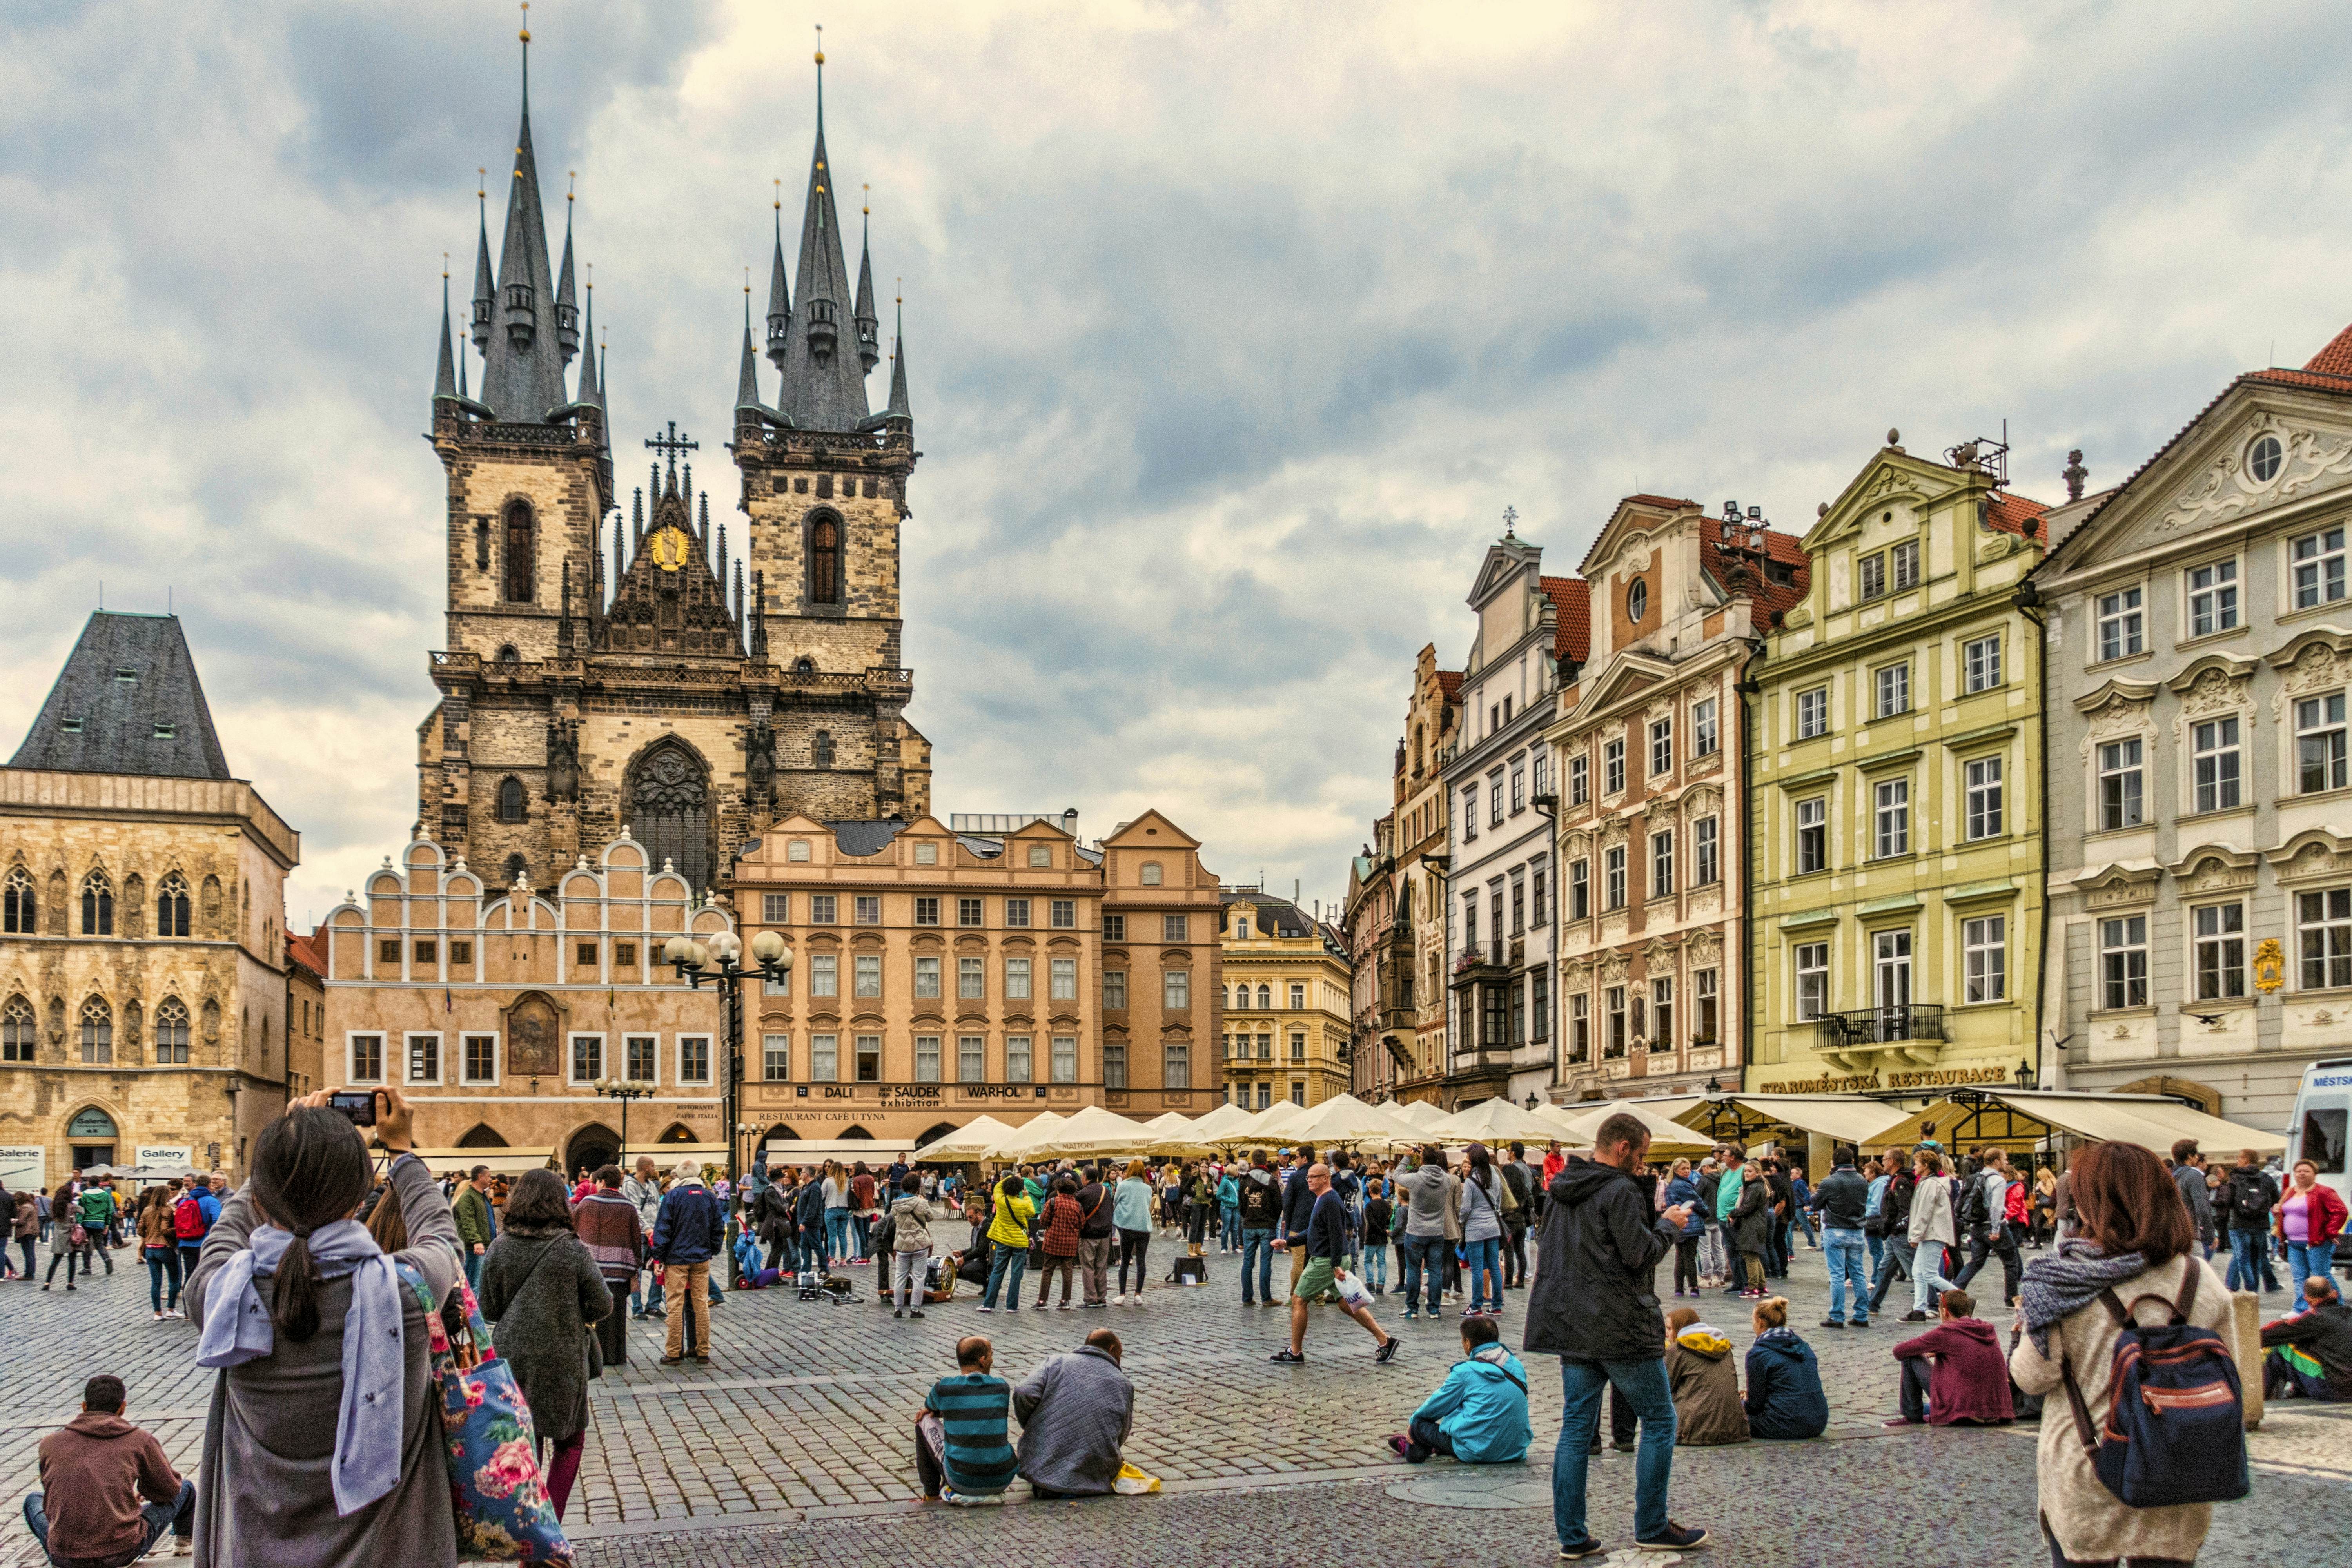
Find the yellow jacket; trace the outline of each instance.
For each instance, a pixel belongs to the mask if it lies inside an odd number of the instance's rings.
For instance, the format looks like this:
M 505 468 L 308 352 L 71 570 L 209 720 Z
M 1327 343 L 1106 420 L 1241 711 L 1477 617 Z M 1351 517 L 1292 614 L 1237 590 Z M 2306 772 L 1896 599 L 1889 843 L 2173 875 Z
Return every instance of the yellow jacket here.
M 999 1193 L 995 1197 L 994 1215 L 988 1233 L 991 1242 L 1025 1249 L 1028 1244 L 1027 1222 L 1035 1215 L 1035 1204 L 1024 1194 L 1008 1198 Z

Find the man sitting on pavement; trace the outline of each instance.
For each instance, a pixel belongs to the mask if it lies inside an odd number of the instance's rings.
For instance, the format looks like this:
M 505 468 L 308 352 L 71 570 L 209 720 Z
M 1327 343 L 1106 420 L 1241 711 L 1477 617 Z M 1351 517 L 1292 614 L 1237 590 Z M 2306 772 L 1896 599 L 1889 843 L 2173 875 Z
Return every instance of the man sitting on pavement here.
M 24 1507 L 27 1524 L 52 1563 L 63 1568 L 124 1568 L 146 1554 L 168 1530 L 173 1536 L 173 1556 L 186 1556 L 192 1552 L 196 1489 L 174 1472 L 155 1436 L 124 1418 L 125 1385 L 119 1377 L 102 1373 L 87 1381 L 81 1414 L 41 1441 L 37 1453 L 42 1489 L 27 1495 Z
M 1009 1435 L 1011 1389 L 1005 1382 L 992 1375 L 992 1344 L 985 1337 L 971 1336 L 957 1344 L 959 1374 L 938 1381 L 924 1399 L 925 1416 L 918 1424 L 917 1464 L 925 1495 L 955 1506 L 1001 1505 L 1019 1466 Z M 934 1452 L 928 1427 L 935 1429 L 938 1450 Z
M 1972 1316 L 1974 1300 L 1967 1292 L 1953 1288 L 1941 1292 L 1938 1327 L 1894 1347 L 1893 1353 L 1902 1363 L 1901 1415 L 1885 1422 L 1889 1427 L 1911 1425 L 2005 1425 L 2015 1419 L 2007 1362 L 1992 1324 Z
M 1040 1500 L 1111 1493 L 1122 1467 L 1121 1448 L 1131 1429 L 1135 1390 L 1120 1368 L 1122 1345 L 1117 1333 L 1098 1328 L 1076 1352 L 1050 1357 L 1013 1391 L 1013 1407 L 1024 1428 L 1018 1472 Z
M 1303 1349 L 1310 1302 L 1339 1289 L 1339 1264 L 1349 1245 L 1352 1226 L 1344 1203 L 1333 1189 L 1328 1168 L 1318 1163 L 1308 1167 L 1306 1179 L 1314 1202 L 1303 1235 L 1293 1235 L 1293 1247 L 1302 1247 L 1307 1261 L 1294 1279 L 1290 1300 L 1291 1331 L 1289 1348 L 1268 1358 L 1276 1363 L 1297 1363 L 1305 1362 Z M 1369 1293 L 1358 1288 L 1361 1300 L 1342 1300 L 1342 1309 L 1377 1340 L 1376 1362 L 1384 1363 L 1393 1358 L 1400 1342 L 1380 1327 L 1370 1309 Z
M 1455 1363 L 1440 1387 L 1413 1413 L 1409 1433 L 1391 1435 L 1388 1444 L 1410 1463 L 1422 1464 L 1436 1452 L 1467 1464 L 1509 1463 L 1523 1459 L 1531 1439 L 1526 1373 L 1518 1360 L 1500 1342 L 1496 1320 L 1482 1317 L 1464 1320 L 1460 1326 L 1465 1359 Z
M 2306 1310 L 2262 1327 L 2266 1398 L 2280 1398 L 2291 1394 L 2319 1401 L 2352 1401 L 2352 1307 L 2347 1307 L 2332 1279 L 2314 1274 L 2304 1284 Z

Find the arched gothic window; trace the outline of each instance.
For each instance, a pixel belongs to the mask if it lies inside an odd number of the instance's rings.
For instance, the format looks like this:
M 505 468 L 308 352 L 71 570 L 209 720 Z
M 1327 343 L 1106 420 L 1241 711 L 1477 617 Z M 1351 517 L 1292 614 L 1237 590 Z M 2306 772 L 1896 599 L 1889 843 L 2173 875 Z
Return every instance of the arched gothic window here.
M 813 659 L 805 655 L 796 660 L 793 668 L 795 674 L 814 674 L 816 668 Z
M 532 514 L 527 503 L 518 500 L 510 504 L 505 514 L 503 596 L 508 602 L 527 603 L 535 599 L 535 542 Z
M 0 889 L 0 931 L 8 934 L 34 934 L 37 931 L 37 900 L 35 882 L 25 868 L 20 865 L 11 868 L 6 877 L 4 889 Z
M 809 537 L 809 597 L 813 603 L 831 605 L 841 603 L 841 552 L 838 523 L 831 517 L 818 518 L 811 526 Z
M 514 665 L 520 663 L 520 653 L 513 644 L 500 646 L 496 656 L 496 662 L 504 665 Z
M 34 1061 L 38 1035 L 37 1013 L 29 1001 L 21 994 L 13 994 L 0 1009 L 0 1063 L 29 1064 Z
M 828 731 L 817 731 L 813 737 L 813 755 L 814 766 L 821 768 L 831 768 L 835 763 L 835 746 Z
M 520 853 L 509 855 L 506 862 L 507 881 L 509 887 L 520 886 L 524 881 L 527 874 L 527 861 Z
M 86 935 L 112 935 L 114 927 L 114 903 L 111 884 L 102 872 L 93 869 L 86 878 L 82 888 L 81 932 Z
M 189 1061 L 190 1017 L 185 1006 L 175 997 L 166 997 L 157 1007 L 153 1022 L 154 1060 L 157 1064 L 185 1064 Z
M 79 1035 L 80 1060 L 86 1064 L 109 1064 L 112 1061 L 113 1021 L 111 1009 L 102 998 L 94 994 L 86 999 L 79 1013 Z
M 156 936 L 186 938 L 190 933 L 191 899 L 188 886 L 180 873 L 174 871 L 166 875 L 158 886 L 156 913 Z
M 652 866 L 658 868 L 667 860 L 696 890 L 709 887 L 713 860 L 710 805 L 706 769 L 698 757 L 684 743 L 672 739 L 656 744 L 635 763 L 630 787 L 628 806 L 633 835 L 643 843 Z
M 499 821 L 506 823 L 521 823 L 527 819 L 527 800 L 525 787 L 519 779 L 509 776 L 499 784 L 497 812 Z

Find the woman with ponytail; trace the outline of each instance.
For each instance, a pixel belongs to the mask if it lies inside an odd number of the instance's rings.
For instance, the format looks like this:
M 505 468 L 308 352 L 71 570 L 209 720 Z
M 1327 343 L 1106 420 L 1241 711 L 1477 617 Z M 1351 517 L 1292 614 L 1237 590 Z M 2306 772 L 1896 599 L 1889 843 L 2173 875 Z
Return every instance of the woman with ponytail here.
M 202 1447 L 194 1552 L 199 1568 L 301 1565 L 305 1568 L 455 1567 L 457 1538 L 432 1381 L 426 1310 L 400 1276 L 404 1266 L 439 1306 L 463 1277 L 455 1216 L 412 1146 L 410 1109 L 394 1089 L 376 1089 L 375 1142 L 391 1158 L 378 1207 L 396 1204 L 408 1246 L 389 1257 L 357 1215 L 375 1179 L 363 1131 L 328 1105 L 329 1090 L 299 1100 L 254 1141 L 247 1184 L 224 1205 L 184 1293 L 190 1318 L 202 1326 L 197 1363 L 218 1369 Z

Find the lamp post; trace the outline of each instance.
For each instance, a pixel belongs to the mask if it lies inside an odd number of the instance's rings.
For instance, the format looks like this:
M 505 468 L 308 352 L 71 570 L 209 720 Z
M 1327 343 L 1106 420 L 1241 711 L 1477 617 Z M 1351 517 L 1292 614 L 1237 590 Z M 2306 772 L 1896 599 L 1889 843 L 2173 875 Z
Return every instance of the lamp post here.
M 721 931 L 706 945 L 685 933 L 668 940 L 663 957 L 687 984 L 698 989 L 708 980 L 718 987 L 721 1005 L 723 1037 L 722 1124 L 730 1129 L 728 1174 L 730 1185 L 738 1180 L 736 1123 L 741 1075 L 740 998 L 742 983 L 750 978 L 780 986 L 787 981 L 794 958 L 782 936 L 771 930 L 759 932 L 751 942 L 751 969 L 740 964 L 745 944 L 730 931 Z
M 2033 1089 L 2036 1084 L 2036 1074 L 2031 1063 L 2021 1058 L 2014 1075 L 2020 1091 L 2026 1091 Z
M 595 1080 L 592 1086 L 600 1096 L 619 1101 L 621 1108 L 621 1131 L 622 1144 L 616 1163 L 625 1171 L 628 1166 L 628 1150 L 626 1133 L 629 1104 L 637 1100 L 649 1098 L 656 1092 L 656 1086 L 650 1082 L 622 1078 L 607 1078 Z

